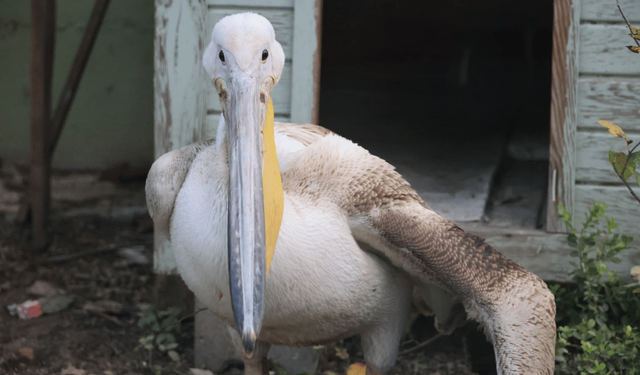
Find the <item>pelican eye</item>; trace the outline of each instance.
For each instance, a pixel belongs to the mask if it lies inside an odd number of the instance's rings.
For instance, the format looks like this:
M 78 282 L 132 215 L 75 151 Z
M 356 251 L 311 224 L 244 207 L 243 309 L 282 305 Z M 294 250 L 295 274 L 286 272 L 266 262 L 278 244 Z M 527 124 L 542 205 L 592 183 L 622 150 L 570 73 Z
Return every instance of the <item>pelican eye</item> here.
M 262 61 L 266 61 L 267 57 L 268 59 L 269 54 L 267 50 L 265 48 L 262 52 Z
M 222 62 L 224 63 L 225 61 L 225 56 L 223 52 L 224 51 L 220 51 L 219 53 L 219 57 Z

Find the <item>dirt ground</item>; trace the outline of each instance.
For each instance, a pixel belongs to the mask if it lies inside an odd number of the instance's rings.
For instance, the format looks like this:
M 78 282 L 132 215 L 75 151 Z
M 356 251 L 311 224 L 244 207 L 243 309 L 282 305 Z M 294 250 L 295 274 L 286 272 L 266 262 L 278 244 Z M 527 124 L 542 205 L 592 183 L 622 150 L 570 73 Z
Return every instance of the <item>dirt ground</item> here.
M 52 207 L 50 229 L 50 246 L 45 252 L 37 253 L 29 250 L 29 227 L 14 223 L 20 199 L 25 187 L 24 169 L 3 165 L 0 169 L 0 374 L 118 375 L 123 374 L 154 374 L 150 367 L 151 362 L 163 374 L 188 374 L 194 360 L 193 316 L 183 320 L 176 335 L 178 362 L 155 349 L 151 360 L 148 351 L 140 347 L 139 339 L 153 333 L 151 328 L 138 325 L 144 310 L 154 306 L 153 293 L 156 279 L 152 269 L 152 228 L 144 206 L 144 185 L 141 178 L 121 173 L 109 174 L 55 174 L 52 185 Z M 442 337 L 426 347 L 401 355 L 391 374 L 439 375 L 484 373 L 494 373 L 493 354 L 476 327 L 468 326 L 448 337 Z M 9 313 L 7 306 L 44 297 L 35 295 L 34 284 L 50 286 L 49 295 L 72 296 L 73 301 L 59 311 L 28 320 L 21 320 Z M 317 374 L 343 374 L 350 363 L 362 360 L 358 339 L 354 338 L 324 347 Z M 427 318 L 419 318 L 400 349 L 405 350 L 436 335 Z M 225 374 L 241 374 L 241 368 L 231 366 Z M 181 317 L 191 313 L 184 311 Z

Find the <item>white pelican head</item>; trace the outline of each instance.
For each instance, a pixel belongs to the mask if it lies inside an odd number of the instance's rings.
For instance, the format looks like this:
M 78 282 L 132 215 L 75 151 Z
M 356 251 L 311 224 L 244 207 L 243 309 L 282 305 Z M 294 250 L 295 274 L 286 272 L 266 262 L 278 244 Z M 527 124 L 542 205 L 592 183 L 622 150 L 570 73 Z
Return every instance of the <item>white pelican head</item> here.
M 265 279 L 268 269 L 265 265 L 267 250 L 273 251 L 282 215 L 282 189 L 273 140 L 273 110 L 270 97 L 273 88 L 280 78 L 285 59 L 282 47 L 275 39 L 275 33 L 269 21 L 262 16 L 252 13 L 243 13 L 225 17 L 217 23 L 212 32 L 212 39 L 203 56 L 203 64 L 218 91 L 225 122 L 229 156 L 228 242 L 230 290 L 234 316 L 246 353 L 251 356 L 262 324 Z

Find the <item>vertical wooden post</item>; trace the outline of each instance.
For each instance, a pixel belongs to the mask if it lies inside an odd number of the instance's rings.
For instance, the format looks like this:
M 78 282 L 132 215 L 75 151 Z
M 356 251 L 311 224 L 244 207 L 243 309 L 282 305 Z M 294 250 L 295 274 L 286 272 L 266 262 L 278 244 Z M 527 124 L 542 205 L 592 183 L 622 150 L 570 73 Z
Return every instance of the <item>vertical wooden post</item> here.
M 292 74 L 291 111 L 291 123 L 309 123 L 318 124 L 319 118 L 319 102 L 320 80 L 321 52 L 322 0 L 295 0 L 294 7 Z
M 174 149 L 180 148 L 202 139 L 206 131 L 206 83 L 210 84 L 202 65 L 202 57 L 209 40 L 210 31 L 206 31 L 207 4 L 205 0 L 176 1 L 166 0 L 157 0 L 155 9 L 154 80 L 154 109 L 155 159 Z M 156 274 L 176 274 L 176 265 L 170 242 L 156 231 L 154 237 L 154 269 Z
M 552 72 L 551 119 L 550 147 L 549 184 L 547 202 L 547 232 L 562 232 L 567 230 L 558 217 L 558 204 L 563 204 L 569 212 L 573 212 L 574 204 L 575 176 L 575 146 L 577 127 L 578 103 L 577 85 L 578 77 L 578 55 L 580 23 L 580 0 L 554 0 L 554 16 Z
M 154 78 L 154 129 L 155 159 L 167 152 L 201 140 L 206 133 L 206 85 L 208 81 L 201 61 L 208 38 L 206 30 L 207 5 L 206 0 L 175 1 L 169 0 L 156 0 L 155 5 Z M 159 308 L 178 305 L 185 311 L 193 310 L 193 297 L 177 272 L 177 268 L 171 244 L 156 227 L 154 234 L 154 270 L 156 274 L 154 293 L 154 302 Z
M 28 198 L 31 209 L 32 235 L 32 248 L 39 250 L 44 249 L 47 244 L 47 237 L 46 232 L 49 207 L 50 173 L 50 160 L 48 150 L 50 131 L 51 103 L 51 89 L 55 27 L 55 0 L 32 0 L 31 7 L 31 65 L 30 69 L 31 81 L 31 151 Z

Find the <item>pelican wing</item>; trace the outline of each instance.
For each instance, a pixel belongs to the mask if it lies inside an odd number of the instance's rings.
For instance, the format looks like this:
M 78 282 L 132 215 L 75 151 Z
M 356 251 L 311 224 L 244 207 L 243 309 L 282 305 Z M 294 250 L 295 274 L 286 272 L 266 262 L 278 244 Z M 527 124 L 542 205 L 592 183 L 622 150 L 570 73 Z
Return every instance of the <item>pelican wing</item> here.
M 286 135 L 292 139 L 300 143 L 305 147 L 321 139 L 327 135 L 332 133 L 330 130 L 318 125 L 310 124 L 275 123 L 275 130 Z
M 146 198 L 148 210 L 158 229 L 170 240 L 170 234 L 169 227 L 176 197 L 181 188 L 193 161 L 198 153 L 205 148 L 215 144 L 215 140 L 210 140 L 192 144 L 176 150 L 171 151 L 163 155 L 155 161 L 150 170 L 146 182 Z
M 334 204 L 344 211 L 354 238 L 360 243 L 386 258 L 397 267 L 405 271 L 421 284 L 434 284 L 454 294 L 463 303 L 468 316 L 481 323 L 495 347 L 498 366 L 502 374 L 553 374 L 555 336 L 555 300 L 543 281 L 494 249 L 480 238 L 467 233 L 456 224 L 440 216 L 429 207 L 391 165 L 348 140 L 334 134 L 328 134 L 308 147 L 298 155 L 296 162 L 282 174 L 285 194 L 303 194 L 309 199 L 316 199 L 318 204 Z

